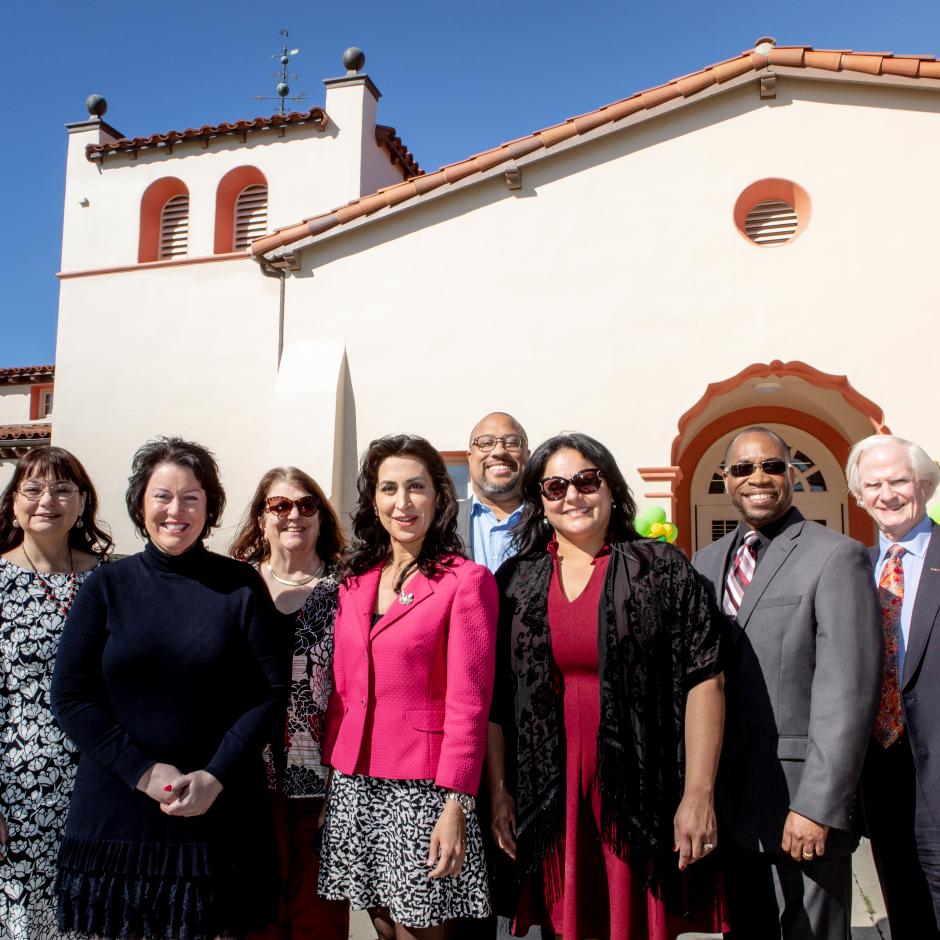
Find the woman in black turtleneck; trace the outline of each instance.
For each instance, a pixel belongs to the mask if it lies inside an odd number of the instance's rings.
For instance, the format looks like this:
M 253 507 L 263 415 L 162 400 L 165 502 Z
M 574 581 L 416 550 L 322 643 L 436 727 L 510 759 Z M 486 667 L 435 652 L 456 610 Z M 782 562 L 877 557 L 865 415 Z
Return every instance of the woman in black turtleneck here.
M 135 455 L 126 501 L 132 519 L 147 542 L 143 551 L 94 572 L 73 605 L 60 642 L 52 688 L 53 709 L 62 726 L 82 752 L 59 861 L 58 896 L 60 930 L 104 938 L 173 937 L 188 940 L 234 937 L 266 922 L 276 900 L 277 859 L 272 836 L 261 751 L 273 728 L 280 726 L 287 692 L 289 649 L 270 626 L 273 610 L 266 590 L 252 567 L 207 551 L 201 542 L 220 519 L 225 500 L 214 457 L 201 446 L 172 437 L 146 443 Z

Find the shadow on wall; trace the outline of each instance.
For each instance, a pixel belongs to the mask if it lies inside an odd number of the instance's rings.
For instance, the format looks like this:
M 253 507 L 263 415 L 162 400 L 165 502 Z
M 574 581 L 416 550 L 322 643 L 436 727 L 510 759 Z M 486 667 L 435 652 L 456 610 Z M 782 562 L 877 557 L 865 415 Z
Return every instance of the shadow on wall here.
M 337 402 L 334 438 L 331 495 L 334 507 L 339 515 L 341 524 L 348 535 L 350 518 L 357 502 L 356 479 L 358 466 L 356 404 L 347 356 L 344 351 L 338 377 L 336 398 Z

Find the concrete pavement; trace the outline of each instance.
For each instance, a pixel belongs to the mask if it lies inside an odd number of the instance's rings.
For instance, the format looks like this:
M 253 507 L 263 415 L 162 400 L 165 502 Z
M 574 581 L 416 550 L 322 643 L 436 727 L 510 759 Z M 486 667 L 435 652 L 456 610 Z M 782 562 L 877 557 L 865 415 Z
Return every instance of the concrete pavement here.
M 852 918 L 852 940 L 890 940 L 891 936 L 885 917 L 884 906 L 867 839 L 863 841 L 853 860 L 854 884 Z M 351 920 L 350 940 L 374 940 L 376 935 L 366 912 L 353 912 Z M 713 940 L 721 934 L 683 934 L 681 940 Z

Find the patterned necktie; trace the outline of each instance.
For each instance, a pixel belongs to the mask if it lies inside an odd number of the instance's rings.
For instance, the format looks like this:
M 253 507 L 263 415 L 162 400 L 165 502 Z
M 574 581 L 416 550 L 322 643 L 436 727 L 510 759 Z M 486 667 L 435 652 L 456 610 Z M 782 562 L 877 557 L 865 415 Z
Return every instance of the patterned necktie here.
M 745 590 L 752 580 L 756 566 L 757 545 L 759 537 L 757 531 L 751 530 L 746 533 L 743 541 L 739 546 L 735 554 L 734 560 L 726 578 L 724 597 L 722 606 L 724 612 L 735 621 Z
M 894 545 L 890 548 L 879 582 L 878 593 L 883 619 L 884 652 L 881 700 L 874 727 L 874 736 L 882 747 L 887 748 L 898 740 L 903 732 L 903 724 L 898 667 L 898 645 L 900 624 L 904 593 L 904 581 L 902 558 L 906 551 L 902 546 Z

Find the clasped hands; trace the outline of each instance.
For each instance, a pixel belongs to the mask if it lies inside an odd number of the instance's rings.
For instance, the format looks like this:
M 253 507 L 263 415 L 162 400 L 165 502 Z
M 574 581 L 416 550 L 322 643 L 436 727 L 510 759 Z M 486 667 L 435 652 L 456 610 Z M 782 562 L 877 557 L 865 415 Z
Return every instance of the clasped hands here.
M 168 815 L 187 817 L 201 815 L 208 811 L 223 788 L 217 777 L 202 769 L 185 775 L 173 765 L 157 763 L 142 775 L 136 788 L 160 804 L 161 811 Z

